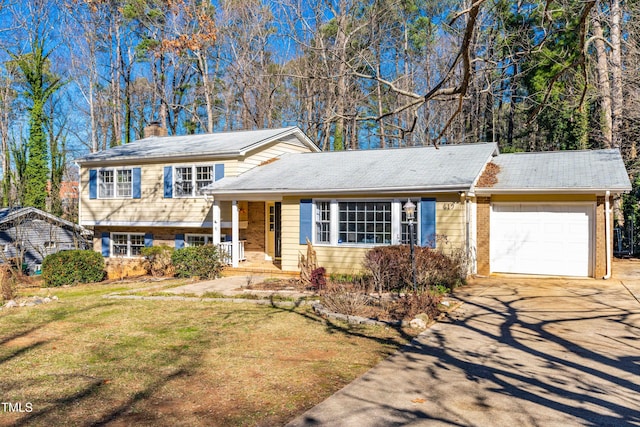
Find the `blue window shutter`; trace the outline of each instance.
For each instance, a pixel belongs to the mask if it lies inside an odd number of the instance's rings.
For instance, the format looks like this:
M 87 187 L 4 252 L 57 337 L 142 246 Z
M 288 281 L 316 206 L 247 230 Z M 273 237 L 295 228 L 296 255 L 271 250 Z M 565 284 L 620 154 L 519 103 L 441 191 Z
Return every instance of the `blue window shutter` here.
M 153 245 L 153 234 L 151 233 L 145 233 L 144 239 L 144 243 L 145 247 L 152 247 Z
M 424 247 L 435 248 L 436 244 L 436 198 L 422 198 L 419 207 L 421 233 L 420 238 L 420 245 Z
M 217 181 L 223 178 L 224 176 L 225 165 L 223 164 L 215 164 L 214 169 L 214 180 Z
M 164 169 L 164 197 L 167 198 L 172 198 L 173 188 L 173 181 L 172 174 L 173 170 L 172 166 L 165 166 Z
M 97 179 L 98 171 L 95 169 L 91 169 L 89 172 L 89 198 L 92 199 L 97 199 Z
M 137 167 L 139 168 L 133 168 L 132 173 L 133 186 L 132 197 L 135 199 L 140 199 L 141 197 L 141 168 Z
M 306 244 L 307 240 L 313 241 L 312 236 L 313 224 L 312 217 L 312 213 L 313 203 L 311 199 L 301 199 L 300 202 L 300 228 L 299 243 L 302 245 Z
M 102 232 L 101 236 L 102 242 L 102 256 L 105 257 L 109 257 L 110 255 L 110 233 L 108 232 Z
M 184 240 L 185 237 L 184 234 L 176 234 L 175 237 L 175 249 L 179 249 L 184 248 L 185 243 Z

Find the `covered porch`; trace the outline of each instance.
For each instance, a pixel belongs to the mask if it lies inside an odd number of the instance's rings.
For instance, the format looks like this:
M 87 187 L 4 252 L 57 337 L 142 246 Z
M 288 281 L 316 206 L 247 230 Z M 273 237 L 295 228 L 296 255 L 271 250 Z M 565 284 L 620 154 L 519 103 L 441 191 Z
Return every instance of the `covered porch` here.
M 262 272 L 280 272 L 281 240 L 281 205 L 280 201 L 248 200 L 225 200 L 215 199 L 212 206 L 212 243 L 218 246 L 223 262 L 233 269 L 253 269 Z

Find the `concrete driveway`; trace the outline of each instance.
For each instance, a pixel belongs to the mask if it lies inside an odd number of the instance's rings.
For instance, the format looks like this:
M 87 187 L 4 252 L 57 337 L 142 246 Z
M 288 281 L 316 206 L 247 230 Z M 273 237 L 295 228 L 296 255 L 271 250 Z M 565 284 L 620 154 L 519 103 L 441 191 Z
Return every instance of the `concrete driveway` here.
M 395 425 L 460 426 L 640 426 L 640 301 L 640 263 L 625 261 L 614 264 L 616 274 L 612 280 L 568 279 L 528 279 L 515 276 L 476 280 L 457 294 L 465 303 L 444 322 L 438 323 L 421 335 L 410 345 L 381 363 L 337 393 L 291 422 L 289 426 L 391 426 Z

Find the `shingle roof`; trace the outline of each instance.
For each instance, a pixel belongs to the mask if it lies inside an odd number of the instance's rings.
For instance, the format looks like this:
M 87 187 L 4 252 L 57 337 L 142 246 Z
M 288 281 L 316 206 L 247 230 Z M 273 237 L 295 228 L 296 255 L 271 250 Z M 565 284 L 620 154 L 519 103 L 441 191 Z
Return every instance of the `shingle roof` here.
M 312 142 L 305 136 L 300 129 L 295 127 L 244 131 L 222 132 L 218 133 L 181 136 L 151 137 L 139 140 L 120 146 L 87 155 L 75 160 L 79 163 L 102 161 L 122 161 L 136 159 L 154 159 L 175 157 L 200 156 L 237 156 L 248 150 L 279 138 L 294 134 L 307 142 L 307 144 L 313 146 Z
M 284 155 L 278 160 L 263 166 L 255 168 L 237 177 L 227 177 L 209 186 L 207 192 L 212 194 L 281 193 L 301 193 L 299 194 L 376 192 L 393 191 L 457 191 L 469 189 L 492 155 L 498 151 L 495 143 L 479 143 L 464 145 L 442 145 L 437 150 L 434 146 L 394 149 L 288 154 Z
M 91 232 L 85 228 L 79 225 L 43 211 L 34 207 L 11 207 L 9 208 L 0 208 L 0 226 L 6 223 L 11 223 L 11 222 L 28 215 L 34 215 L 53 222 L 56 222 L 69 228 L 75 229 L 85 235 L 91 234 Z
M 608 190 L 618 192 L 631 190 L 631 186 L 619 149 L 606 149 L 602 150 L 568 151 L 520 153 L 501 154 L 493 159 L 493 163 L 499 167 L 496 183 L 489 187 L 478 188 L 478 193 L 487 190 L 491 192 L 526 191 L 561 191 L 565 190 L 578 191 Z

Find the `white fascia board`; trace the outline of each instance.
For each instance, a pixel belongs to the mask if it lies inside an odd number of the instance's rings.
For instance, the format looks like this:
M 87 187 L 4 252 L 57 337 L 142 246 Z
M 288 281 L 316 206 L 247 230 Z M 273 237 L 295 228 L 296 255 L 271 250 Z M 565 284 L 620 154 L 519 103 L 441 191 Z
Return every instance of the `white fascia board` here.
M 237 154 L 244 157 L 250 152 L 265 145 L 267 145 L 284 137 L 294 134 L 302 141 L 304 145 L 316 152 L 322 151 L 297 127 L 293 127 L 281 133 L 266 139 L 257 142 L 251 145 L 246 147 Z
M 436 193 L 466 192 L 470 190 L 468 186 L 453 185 L 455 186 L 423 187 L 397 187 L 375 188 L 341 189 L 316 189 L 312 190 L 308 189 L 277 189 L 255 190 L 210 190 L 206 192 L 217 200 L 225 201 L 232 200 L 276 200 L 273 198 L 281 198 L 285 196 L 302 196 L 306 197 L 311 196 L 342 195 L 370 195 L 375 196 L 382 195 L 413 194 L 422 195 Z
M 229 152 L 205 153 L 199 153 L 187 155 L 166 155 L 149 157 L 131 156 L 120 157 L 109 159 L 99 159 L 86 161 L 80 160 L 75 161 L 82 167 L 90 167 L 94 166 L 105 167 L 121 165 L 130 165 L 133 159 L 138 163 L 142 164 L 157 163 L 169 164 L 180 163 L 191 163 L 199 161 L 224 160 L 233 159 L 240 157 L 240 151 L 231 151 Z
M 474 193 L 479 196 L 502 195 L 525 194 L 603 194 L 607 191 L 618 194 L 630 191 L 630 188 L 605 189 L 599 188 L 543 188 L 533 189 L 529 188 L 517 189 L 503 189 L 481 188 L 475 188 Z

